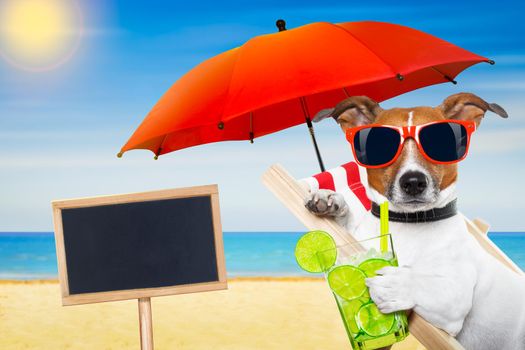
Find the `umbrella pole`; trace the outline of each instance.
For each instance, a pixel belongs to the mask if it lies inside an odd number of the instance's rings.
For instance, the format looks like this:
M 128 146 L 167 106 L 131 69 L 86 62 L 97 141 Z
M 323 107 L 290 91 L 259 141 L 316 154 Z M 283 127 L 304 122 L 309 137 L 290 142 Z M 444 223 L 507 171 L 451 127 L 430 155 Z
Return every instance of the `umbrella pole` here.
M 305 118 L 311 137 L 319 164 L 322 173 L 325 171 L 324 163 L 323 162 L 315 136 L 313 125 L 310 116 L 304 97 L 300 97 L 299 99 L 301 104 Z
M 306 121 L 311 137 L 319 164 L 322 173 L 323 171 L 324 173 L 325 169 L 324 164 L 322 159 L 321 156 L 318 145 L 316 140 L 313 126 L 311 121 L 310 118 L 306 117 Z
M 321 172 L 324 172 L 324 167 L 323 160 L 321 157 L 321 152 L 319 152 L 319 146 L 317 146 L 317 140 L 315 139 L 314 126 L 313 127 L 312 122 L 310 119 L 310 113 L 308 113 L 308 107 L 306 106 L 306 102 L 304 99 L 304 97 L 300 97 L 299 100 L 301 102 L 301 106 L 303 110 L 304 115 L 304 119 L 306 119 L 306 125 L 308 125 L 308 131 L 310 131 L 310 135 L 312 138 L 312 143 L 314 144 L 315 152 L 316 156 L 317 154 L 317 160 L 319 163 L 319 167 L 321 168 Z

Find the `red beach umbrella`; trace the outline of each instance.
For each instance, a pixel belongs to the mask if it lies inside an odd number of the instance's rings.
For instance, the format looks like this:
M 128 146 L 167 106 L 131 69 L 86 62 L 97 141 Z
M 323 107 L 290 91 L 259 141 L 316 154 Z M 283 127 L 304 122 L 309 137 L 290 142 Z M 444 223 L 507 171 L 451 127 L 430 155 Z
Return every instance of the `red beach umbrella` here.
M 241 46 L 222 53 L 201 63 L 180 78 L 160 99 L 121 150 L 119 156 L 130 149 L 147 149 L 153 151 L 156 159 L 159 155 L 193 146 L 227 140 L 249 140 L 306 122 L 310 130 L 321 168 L 324 169 L 312 128 L 311 118 L 322 109 L 332 107 L 348 96 L 365 95 L 379 102 L 415 89 L 444 82 L 455 82 L 456 76 L 466 68 L 480 62 L 494 62 L 429 34 L 401 25 L 370 21 L 339 23 L 317 22 L 286 31 L 284 20 L 278 20 L 279 32 L 254 37 Z

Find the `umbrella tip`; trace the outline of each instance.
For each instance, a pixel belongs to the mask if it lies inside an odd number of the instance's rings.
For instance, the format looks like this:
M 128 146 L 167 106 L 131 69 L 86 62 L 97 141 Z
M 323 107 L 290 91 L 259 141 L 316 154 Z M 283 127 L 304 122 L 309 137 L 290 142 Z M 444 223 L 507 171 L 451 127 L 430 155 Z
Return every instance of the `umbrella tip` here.
M 123 152 L 119 152 L 118 154 L 117 152 L 117 157 L 120 158 L 122 158 L 123 154 Z
M 154 160 L 158 160 L 158 155 L 155 155 L 154 158 Z
M 287 30 L 286 28 L 286 24 L 285 20 L 281 19 L 279 19 L 276 21 L 276 25 L 279 30 L 279 32 Z
M 491 65 L 494 65 L 495 63 L 495 61 L 490 59 L 486 61 Z

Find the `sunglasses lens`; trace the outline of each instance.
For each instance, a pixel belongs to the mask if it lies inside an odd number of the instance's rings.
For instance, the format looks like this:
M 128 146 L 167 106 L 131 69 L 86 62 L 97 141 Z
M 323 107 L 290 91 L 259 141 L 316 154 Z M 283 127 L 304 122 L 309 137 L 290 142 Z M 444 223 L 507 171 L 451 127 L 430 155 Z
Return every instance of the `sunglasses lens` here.
M 353 144 L 356 155 L 358 161 L 364 165 L 375 166 L 379 166 L 387 163 L 394 158 L 398 150 L 400 143 L 400 134 L 394 129 L 383 127 L 372 127 L 368 128 L 362 129 L 355 134 Z
M 459 160 L 465 155 L 467 147 L 468 139 L 466 128 L 462 125 L 457 123 L 448 122 L 446 123 L 439 123 L 426 126 L 422 128 L 419 134 L 420 143 L 425 153 L 431 158 L 437 161 L 444 162 L 450 162 Z

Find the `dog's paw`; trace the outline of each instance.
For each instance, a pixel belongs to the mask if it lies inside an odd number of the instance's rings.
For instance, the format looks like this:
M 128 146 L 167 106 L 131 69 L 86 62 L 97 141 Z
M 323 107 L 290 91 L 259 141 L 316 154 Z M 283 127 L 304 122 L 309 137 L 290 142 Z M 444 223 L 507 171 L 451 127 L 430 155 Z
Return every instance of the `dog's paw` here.
M 339 193 L 329 190 L 322 189 L 317 191 L 313 192 L 306 198 L 305 202 L 305 206 L 308 210 L 317 215 L 322 216 L 344 216 L 348 211 L 348 207 L 345 201 L 343 196 Z
M 385 267 L 377 271 L 377 276 L 365 280 L 366 284 L 369 288 L 369 292 L 372 299 L 382 313 L 389 313 L 402 310 L 407 310 L 412 309 L 415 305 L 410 288 L 411 282 L 410 269 L 405 267 L 392 267 Z

